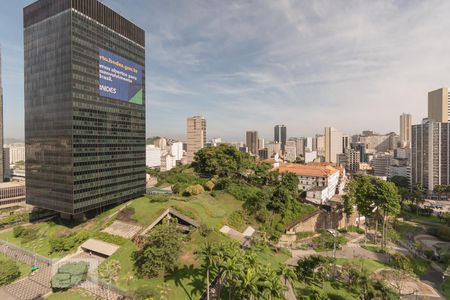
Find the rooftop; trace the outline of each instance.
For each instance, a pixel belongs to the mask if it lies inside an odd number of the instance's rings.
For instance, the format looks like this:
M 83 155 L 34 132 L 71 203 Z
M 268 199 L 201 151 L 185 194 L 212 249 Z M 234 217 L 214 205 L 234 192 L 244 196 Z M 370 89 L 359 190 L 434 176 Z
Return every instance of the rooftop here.
M 92 239 L 89 239 L 80 246 L 82 249 L 88 252 L 93 252 L 101 254 L 109 257 L 110 256 L 116 252 L 120 247 L 116 245 L 91 238 Z
M 329 176 L 339 171 L 339 170 L 329 165 L 309 164 L 306 165 L 293 163 L 283 163 L 277 168 L 280 174 L 285 174 L 290 172 L 300 176 L 324 177 Z
M 16 187 L 20 187 L 25 186 L 25 182 L 23 181 L 14 181 L 10 182 L 6 182 L 0 183 L 0 189 L 7 188 Z

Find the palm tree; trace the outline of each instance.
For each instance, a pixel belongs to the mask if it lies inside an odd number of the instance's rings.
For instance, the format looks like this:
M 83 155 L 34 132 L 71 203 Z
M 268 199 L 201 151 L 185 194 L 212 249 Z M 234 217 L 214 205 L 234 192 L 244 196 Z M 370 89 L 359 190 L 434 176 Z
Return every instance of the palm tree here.
M 227 258 L 227 260 L 223 263 L 222 268 L 221 278 L 223 282 L 227 284 L 228 290 L 229 299 L 231 300 L 232 292 L 233 294 L 234 277 L 236 276 L 236 272 L 238 272 L 240 268 L 240 262 L 235 258 Z M 219 299 L 220 297 L 220 292 L 219 294 Z
M 280 263 L 278 271 L 278 275 L 282 277 L 284 280 L 284 284 L 287 285 L 288 280 L 292 285 L 292 281 L 297 280 L 297 275 L 294 269 L 290 267 L 286 264 Z
M 210 273 L 210 268 L 214 266 L 215 264 L 215 257 L 217 254 L 217 248 L 213 245 L 209 243 L 206 243 L 197 253 L 197 255 L 203 259 L 206 270 L 207 291 L 207 300 L 211 299 L 210 298 L 210 281 L 209 277 Z
M 258 273 L 255 268 L 248 268 L 242 272 L 238 273 L 238 278 L 237 293 L 240 299 L 252 300 L 257 298 L 259 295 L 259 291 L 258 287 L 259 277 Z
M 262 295 L 266 295 L 269 300 L 276 298 L 274 299 L 282 298 L 284 289 L 284 287 L 280 279 L 279 275 L 275 272 L 271 270 L 267 270 L 264 272 L 262 272 L 261 281 L 260 285 L 262 285 Z

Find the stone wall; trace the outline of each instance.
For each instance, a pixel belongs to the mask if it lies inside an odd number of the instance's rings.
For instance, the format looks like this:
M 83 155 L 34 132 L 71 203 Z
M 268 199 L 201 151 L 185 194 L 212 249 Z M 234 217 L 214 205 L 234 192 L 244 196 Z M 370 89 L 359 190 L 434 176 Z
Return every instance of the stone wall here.
M 337 229 L 342 228 L 348 225 L 356 225 L 357 213 L 355 212 L 347 219 L 345 214 L 341 211 L 337 211 L 329 213 L 321 210 L 314 214 L 304 220 L 298 222 L 287 228 L 286 233 L 289 234 L 294 234 L 300 232 L 316 232 L 322 229 L 331 229 L 329 228 Z

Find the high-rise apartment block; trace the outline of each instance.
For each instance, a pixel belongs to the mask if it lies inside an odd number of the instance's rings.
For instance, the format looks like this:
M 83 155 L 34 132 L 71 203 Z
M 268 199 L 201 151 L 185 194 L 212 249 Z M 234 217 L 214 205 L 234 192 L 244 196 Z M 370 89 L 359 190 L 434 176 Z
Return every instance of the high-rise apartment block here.
M 450 102 L 450 96 L 448 92 L 448 88 L 442 88 L 435 90 L 428 93 L 428 119 L 432 120 L 436 122 L 440 122 L 447 123 L 449 120 L 449 116 L 450 110 L 449 111 Z
M 196 152 L 205 147 L 206 143 L 206 119 L 202 116 L 195 116 L 187 119 L 187 140 L 186 163 L 192 163 Z
M 258 132 L 256 131 L 247 131 L 246 134 L 246 146 L 248 147 L 248 151 L 255 156 L 258 155 Z
M 412 127 L 411 167 L 411 183 L 413 187 L 419 184 L 423 186 L 428 192 L 432 192 L 436 185 L 450 185 L 450 165 L 449 161 L 450 153 L 450 123 L 443 123 L 425 119 L 422 124 L 414 125 Z
M 282 152 L 283 150 L 284 152 L 287 139 L 287 129 L 285 125 L 276 125 L 274 128 L 274 141 L 280 144 Z
M 296 160 L 298 154 L 297 153 L 296 142 L 294 141 L 287 141 L 285 146 L 285 150 L 284 157 L 286 161 L 293 162 Z
M 360 159 L 360 152 L 356 150 L 352 149 L 346 148 L 344 152 L 344 153 L 338 155 L 338 159 L 339 159 L 338 163 L 343 165 L 347 171 L 351 173 L 355 173 L 359 171 L 359 167 L 361 162 Z
M 343 136 L 342 132 L 341 132 L 336 129 L 332 127 L 326 127 L 324 133 L 325 155 L 325 162 L 331 162 L 335 163 L 337 162 L 338 154 L 342 154 L 343 144 Z
M 401 147 L 411 147 L 411 134 L 412 118 L 411 114 L 407 114 L 403 113 L 400 117 L 400 139 Z
M 145 32 L 140 28 L 97 0 L 39 0 L 24 8 L 25 110 L 26 182 L 27 203 L 59 212 L 66 216 L 82 217 L 84 212 L 137 197 L 145 193 Z

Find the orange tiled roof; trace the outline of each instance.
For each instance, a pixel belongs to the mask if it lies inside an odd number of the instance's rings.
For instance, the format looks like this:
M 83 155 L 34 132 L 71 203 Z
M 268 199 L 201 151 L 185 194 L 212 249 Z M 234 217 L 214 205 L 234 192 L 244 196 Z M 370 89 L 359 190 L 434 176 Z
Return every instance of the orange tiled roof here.
M 291 163 L 283 163 L 277 168 L 279 173 L 283 174 L 291 172 L 299 176 L 325 177 L 333 174 L 340 171 L 339 170 L 329 165 L 308 164 L 306 165 Z

